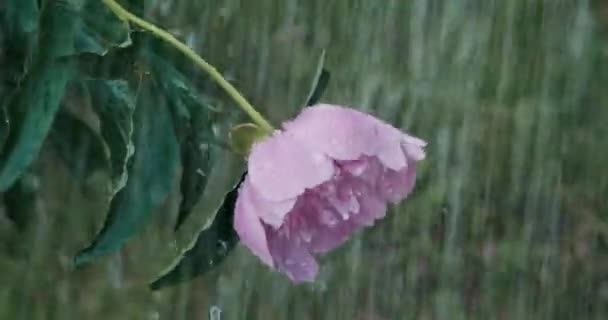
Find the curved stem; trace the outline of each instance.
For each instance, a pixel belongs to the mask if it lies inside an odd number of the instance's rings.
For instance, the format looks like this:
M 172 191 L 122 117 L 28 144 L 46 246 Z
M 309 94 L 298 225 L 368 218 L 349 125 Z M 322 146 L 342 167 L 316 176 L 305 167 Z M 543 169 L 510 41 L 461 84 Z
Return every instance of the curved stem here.
M 274 130 L 273 126 L 241 95 L 237 89 L 224 79 L 220 72 L 198 55 L 190 48 L 168 32 L 136 16 L 124 8 L 114 0 L 100 0 L 121 19 L 128 22 L 131 22 L 152 33 L 156 36 L 167 42 L 184 54 L 207 73 L 215 82 L 227 92 L 230 96 L 250 117 L 253 121 L 265 131 L 270 132 Z

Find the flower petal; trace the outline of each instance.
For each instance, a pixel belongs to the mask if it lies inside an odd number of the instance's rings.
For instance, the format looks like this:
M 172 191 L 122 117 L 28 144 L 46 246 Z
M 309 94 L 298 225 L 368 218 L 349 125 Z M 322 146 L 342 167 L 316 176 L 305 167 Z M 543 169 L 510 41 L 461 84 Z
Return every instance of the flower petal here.
M 252 183 L 259 194 L 267 200 L 280 201 L 294 198 L 303 193 L 305 189 L 314 187 L 330 179 L 334 173 L 333 161 L 322 154 L 306 147 L 289 135 L 282 132 L 277 132 L 272 136 L 254 145 L 249 158 L 248 168 Z
M 371 184 L 367 181 L 360 178 L 355 177 L 347 177 L 359 204 L 359 212 L 353 216 L 353 222 L 360 226 L 372 226 L 376 220 L 384 217 L 386 213 L 386 200 L 380 195 L 379 195 L 375 189 L 375 184 Z M 374 170 L 376 160 L 371 162 L 368 168 Z
M 293 282 L 310 282 L 314 281 L 319 269 L 318 265 L 315 259 L 310 253 L 306 247 L 295 238 L 287 238 L 276 231 L 269 231 L 269 247 L 276 266 L 278 270 L 284 272 Z
M 285 217 L 294 206 L 298 198 L 294 198 L 280 201 L 274 201 L 268 200 L 261 196 L 254 186 L 250 185 L 248 189 L 248 197 L 251 204 L 255 207 L 255 211 L 259 218 L 267 224 L 273 226 L 276 230 L 284 223 Z
M 403 137 L 403 141 L 404 143 L 414 145 L 420 147 L 425 147 L 427 144 L 427 142 L 421 139 L 410 135 L 404 134 Z
M 386 202 L 377 195 L 371 192 L 360 199 L 361 207 L 361 212 L 353 217 L 354 221 L 363 226 L 371 226 L 374 224 L 375 220 L 383 218 L 386 214 Z
M 344 208 L 338 208 L 321 196 L 315 194 L 306 199 L 308 204 L 298 214 L 306 216 L 312 236 L 308 244 L 309 249 L 315 253 L 324 253 L 334 249 L 346 241 L 357 228 L 352 219 L 352 214 L 344 215 L 344 212 L 339 212 Z
M 356 110 L 340 106 L 320 104 L 306 109 L 294 120 L 283 125 L 286 131 L 313 150 L 317 150 L 336 160 L 355 160 L 364 155 L 378 157 L 384 165 L 397 171 L 406 165 L 406 160 L 401 148 L 401 144 L 404 138 L 402 133 L 395 128 L 371 116 Z
M 423 150 L 424 145 L 420 145 L 415 143 L 412 143 L 406 142 L 410 139 L 404 139 L 404 141 L 402 144 L 403 151 L 405 154 L 408 160 L 419 161 L 423 160 L 426 156 L 424 149 Z M 418 138 L 413 138 L 416 139 Z
M 380 182 L 378 186 L 378 191 L 384 198 L 393 203 L 397 203 L 407 197 L 414 187 L 416 175 L 416 166 L 415 162 L 411 161 L 408 166 L 398 171 L 386 170 L 380 178 Z
M 273 261 L 268 246 L 266 234 L 264 227 L 259 217 L 259 212 L 252 201 L 250 192 L 251 186 L 248 176 L 240 188 L 235 208 L 234 227 L 242 243 L 246 246 L 265 263 L 273 268 Z

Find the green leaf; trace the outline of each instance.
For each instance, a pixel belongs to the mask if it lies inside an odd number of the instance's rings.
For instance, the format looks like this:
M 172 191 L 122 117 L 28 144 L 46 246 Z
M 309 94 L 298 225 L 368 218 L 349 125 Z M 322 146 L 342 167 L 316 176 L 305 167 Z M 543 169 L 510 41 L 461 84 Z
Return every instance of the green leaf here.
M 177 83 L 184 87 L 194 89 L 193 86 L 206 88 L 206 92 L 211 92 L 213 88 L 218 88 L 214 81 L 210 79 L 208 75 L 197 68 L 193 68 L 192 61 L 182 53 L 166 42 L 147 32 L 132 33 L 133 41 L 141 44 L 142 49 L 142 58 L 148 63 L 152 70 L 160 75 L 164 72 L 168 72 L 172 75 L 168 78 L 172 82 Z M 196 92 L 196 90 L 191 91 Z
M 145 10 L 145 4 L 146 0 L 123 0 L 122 2 L 121 0 L 121 5 L 129 11 L 136 15 L 141 17 L 145 13 L 144 8 Z
M 123 48 L 131 45 L 130 30 L 128 24 L 121 20 L 99 0 L 86 0 L 80 12 L 77 30 L 74 41 L 74 45 L 75 53 L 93 53 L 99 55 L 105 55 L 111 48 Z
M 313 80 L 309 94 L 306 100 L 305 107 L 313 105 L 317 103 L 327 87 L 330 79 L 330 72 L 324 68 L 325 60 L 325 50 L 323 50 L 319 59 L 314 79 Z
M 13 36 L 29 33 L 36 31 L 39 22 L 40 12 L 38 4 L 38 0 L 5 0 L 4 10 L 3 24 L 7 34 Z
M 84 53 L 78 54 L 76 58 L 77 62 L 77 68 L 82 79 L 98 79 L 113 80 L 133 78 L 136 68 L 138 50 L 134 46 L 118 50 L 111 50 L 106 55 L 102 56 L 92 53 Z
M 102 229 L 90 246 L 78 253 L 74 262 L 78 266 L 88 263 L 93 259 L 102 255 L 109 254 L 118 249 L 146 223 L 151 215 L 165 200 L 173 185 L 174 178 L 177 170 L 179 158 L 178 142 L 174 132 L 171 115 L 165 100 L 157 86 L 148 80 L 144 80 L 138 93 L 138 99 L 134 117 L 134 139 L 135 151 L 129 166 L 129 178 L 126 184 L 114 197 L 111 202 L 107 218 Z
M 12 113 L 10 118 L 13 126 L 5 145 L 3 154 L 0 158 L 0 192 L 5 191 L 23 172 L 31 163 L 36 156 L 51 126 L 54 116 L 60 105 L 68 81 L 71 77 L 72 68 L 70 62 L 65 60 L 58 60 L 36 66 L 28 75 L 18 93 L 12 100 L 10 105 Z
M 103 144 L 100 138 L 86 123 L 67 111 L 57 113 L 48 138 L 55 152 L 63 161 L 71 173 L 78 178 L 85 178 L 97 170 L 105 168 L 107 163 Z
M 41 32 L 38 47 L 37 60 L 48 61 L 50 60 L 75 54 L 73 43 L 79 19 L 77 8 L 70 4 L 63 1 L 53 1 L 47 3 L 42 13 L 40 28 L 45 32 Z
M 1 157 L 3 153 L 3 149 L 9 134 L 10 128 L 10 124 L 7 112 L 5 107 L 2 102 L 1 100 L 0 102 L 0 157 Z
M 134 148 L 132 139 L 133 133 L 133 116 L 135 109 L 135 97 L 126 80 L 100 80 L 92 79 L 85 82 L 89 90 L 93 106 L 100 120 L 100 128 L 101 134 L 109 150 L 110 156 L 111 175 L 112 183 L 112 194 L 116 193 L 125 186 L 128 177 L 127 166 L 129 160 L 133 154 Z
M 59 107 L 68 82 L 72 77 L 73 65 L 70 59 L 56 59 L 69 49 L 75 24 L 68 11 L 64 7 L 51 2 L 45 11 L 41 25 L 46 31 L 40 40 L 40 44 L 44 49 L 38 54 L 36 62 L 23 81 L 17 92 L 12 96 L 9 102 L 9 116 L 13 126 L 6 143 L 4 152 L 0 157 L 0 193 L 9 188 L 30 164 L 36 156 L 51 126 L 55 114 Z
M 180 144 L 181 153 L 182 173 L 180 185 L 180 190 L 182 197 L 178 211 L 178 216 L 174 230 L 177 230 L 190 214 L 193 209 L 200 199 L 206 186 L 212 163 L 211 147 L 206 132 L 210 130 L 211 126 L 206 109 L 199 108 L 198 110 L 192 110 L 192 118 L 188 121 L 189 125 L 186 134 Z
M 172 102 L 174 115 L 179 118 L 189 118 L 192 110 L 199 110 L 216 111 L 197 91 L 190 80 L 180 71 L 175 66 L 171 61 L 164 57 L 158 55 L 151 50 L 152 46 L 150 43 L 143 52 L 143 56 L 147 61 L 153 75 L 157 80 L 168 99 Z
M 18 230 L 23 231 L 32 223 L 36 215 L 36 197 L 38 193 L 39 186 L 38 177 L 27 173 L 20 177 L 13 185 L 0 195 L 2 195 L 4 205 L 7 218 L 11 220 L 17 228 Z
M 167 286 L 171 286 L 204 274 L 221 263 L 234 248 L 238 242 L 238 236 L 233 227 L 233 223 L 234 211 L 239 188 L 245 177 L 246 173 L 244 173 L 238 182 L 225 196 L 211 224 L 200 232 L 197 237 L 190 245 L 159 278 L 150 284 L 151 290 L 157 290 Z
M 19 81 L 27 70 L 31 62 L 35 49 L 39 23 L 40 19 L 40 12 L 38 0 L 4 0 L 3 9 L 5 10 L 0 10 L 0 26 L 2 43 L 0 43 L 0 47 L 2 47 L 3 55 L 6 61 L 12 61 L 2 66 L 2 78 L 10 78 L 14 81 Z
M 211 144 L 214 139 L 212 128 L 212 121 L 210 112 L 214 110 L 206 100 L 199 94 L 186 76 L 177 69 L 174 64 L 152 51 L 154 42 L 149 42 L 144 52 L 144 56 L 148 63 L 152 74 L 159 83 L 165 95 L 170 101 L 176 132 L 180 140 L 181 158 L 183 171 L 180 186 L 182 198 L 179 207 L 175 230 L 179 228 L 190 214 L 202 195 L 206 186 L 207 180 L 212 163 Z

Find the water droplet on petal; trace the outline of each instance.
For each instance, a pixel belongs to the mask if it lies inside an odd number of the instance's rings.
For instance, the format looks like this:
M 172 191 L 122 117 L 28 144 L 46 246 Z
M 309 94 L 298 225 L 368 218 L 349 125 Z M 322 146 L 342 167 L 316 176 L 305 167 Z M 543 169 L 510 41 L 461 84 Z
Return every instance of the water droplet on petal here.
M 283 237 L 287 239 L 289 239 L 290 235 L 290 232 L 289 227 L 285 226 L 282 227 L 278 229 L 278 234 Z
M 312 233 L 307 230 L 301 230 L 300 235 L 303 241 L 304 240 L 306 242 L 310 242 L 312 239 Z
M 343 207 L 340 207 L 338 211 L 342 220 L 347 220 L 349 217 L 349 213 L 348 209 L 342 206 Z
M 320 222 L 323 224 L 331 227 L 335 226 L 338 222 L 338 221 L 333 212 L 329 210 L 322 210 L 320 216 Z
M 359 176 L 363 174 L 367 168 L 369 164 L 365 161 L 356 160 L 345 165 L 345 169 L 351 174 L 355 176 Z
M 344 201 L 343 201 L 332 195 L 333 196 L 327 197 L 327 201 L 338 211 L 342 220 L 347 220 L 349 216 L 349 204 Z
M 359 212 L 360 208 L 360 206 L 358 200 L 355 196 L 351 196 L 349 200 L 349 211 L 352 213 L 356 214 Z

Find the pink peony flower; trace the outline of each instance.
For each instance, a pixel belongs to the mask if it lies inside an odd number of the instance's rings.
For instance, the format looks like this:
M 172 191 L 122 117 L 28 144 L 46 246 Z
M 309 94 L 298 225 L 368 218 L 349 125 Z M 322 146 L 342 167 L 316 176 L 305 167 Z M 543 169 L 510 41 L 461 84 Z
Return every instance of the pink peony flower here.
M 342 244 L 355 232 L 363 227 L 373 225 L 374 221 L 385 216 L 387 202 L 396 203 L 405 198 L 413 189 L 416 172 L 416 162 L 424 159 L 426 142 L 403 133 L 397 129 L 367 114 L 352 109 L 332 105 L 320 104 L 306 109 L 294 120 L 283 124 L 283 130 L 278 130 L 271 136 L 254 145 L 248 159 L 248 175 L 240 188 L 236 205 L 234 226 L 243 244 L 269 266 L 285 273 L 294 282 L 313 281 L 319 271 L 314 255 L 326 253 Z

